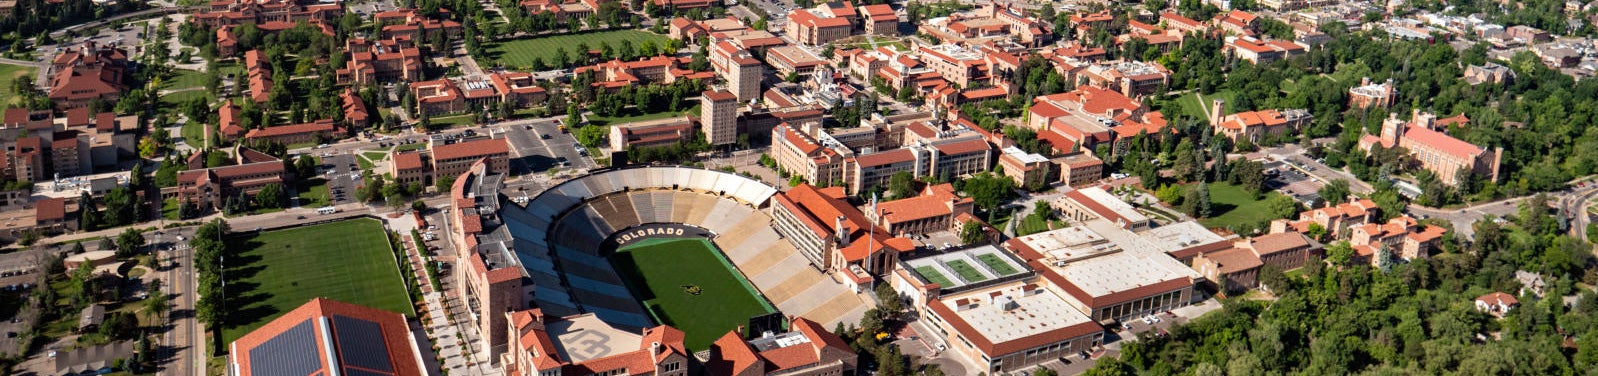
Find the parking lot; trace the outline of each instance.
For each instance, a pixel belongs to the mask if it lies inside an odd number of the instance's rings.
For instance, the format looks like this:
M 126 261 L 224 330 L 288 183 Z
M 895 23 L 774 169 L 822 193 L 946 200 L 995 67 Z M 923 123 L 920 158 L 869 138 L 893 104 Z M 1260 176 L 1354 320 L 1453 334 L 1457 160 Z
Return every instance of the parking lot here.
M 541 119 L 504 126 L 506 137 L 512 148 L 512 175 L 549 171 L 554 168 L 567 169 L 590 169 L 598 167 L 580 146 L 571 134 L 560 132 L 558 122 L 552 119 Z
M 1269 178 L 1266 182 L 1267 187 L 1293 197 L 1298 201 L 1307 205 L 1317 202 L 1320 198 L 1318 192 L 1324 183 L 1312 178 L 1295 166 L 1291 166 L 1287 163 L 1282 161 L 1268 161 L 1264 163 L 1264 168 Z
M 376 13 L 390 11 L 396 9 L 392 2 L 379 0 L 377 1 L 367 1 L 348 4 L 349 11 L 364 17 L 368 17 Z
M 355 173 L 360 170 L 352 154 L 332 154 L 322 157 L 324 176 L 327 180 L 330 203 L 336 205 L 355 202 L 353 193 L 359 182 L 359 178 Z

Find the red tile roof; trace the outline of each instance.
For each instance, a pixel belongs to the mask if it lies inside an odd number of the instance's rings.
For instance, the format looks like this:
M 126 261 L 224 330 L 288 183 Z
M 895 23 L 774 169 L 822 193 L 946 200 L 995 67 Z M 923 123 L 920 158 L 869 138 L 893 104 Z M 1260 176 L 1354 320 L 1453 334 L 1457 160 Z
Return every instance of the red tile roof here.
M 1415 143 L 1425 145 L 1460 159 L 1470 159 L 1482 154 L 1484 150 L 1480 147 L 1440 132 L 1435 131 L 1419 125 L 1409 125 L 1403 136 Z
M 509 153 L 508 144 L 504 139 L 484 139 L 445 145 L 432 146 L 433 160 L 450 160 L 471 157 L 483 157 Z
M 320 319 L 338 316 L 366 321 L 377 324 L 387 353 L 388 360 L 394 376 L 419 376 L 424 374 L 417 363 L 416 349 L 411 348 L 412 339 L 407 322 L 402 314 L 317 297 L 231 343 L 231 359 L 237 364 L 242 376 L 250 376 L 252 350 L 302 323 L 308 322 L 330 332 L 338 329 L 325 327 L 331 322 Z M 337 359 L 326 359 L 327 354 L 338 356 L 354 356 L 345 352 L 353 349 L 343 349 L 340 344 L 321 341 L 322 336 L 315 336 L 316 353 L 322 373 L 332 366 L 337 366 Z M 329 349 L 328 344 L 340 348 Z

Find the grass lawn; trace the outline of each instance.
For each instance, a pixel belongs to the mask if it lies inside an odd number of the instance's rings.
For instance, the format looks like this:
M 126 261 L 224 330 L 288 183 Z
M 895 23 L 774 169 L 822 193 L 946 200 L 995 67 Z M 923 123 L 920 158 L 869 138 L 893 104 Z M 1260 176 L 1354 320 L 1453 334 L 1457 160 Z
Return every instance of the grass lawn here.
M 183 103 L 191 101 L 194 99 L 201 99 L 210 101 L 214 99 L 210 91 L 203 90 L 191 90 L 172 93 L 165 95 L 161 95 L 159 99 L 160 103 L 167 106 L 171 111 L 177 111 L 179 105 Z
M 301 207 L 319 207 L 327 205 L 326 201 L 329 197 L 329 189 L 324 178 L 313 178 L 301 182 L 298 188 L 298 195 Z
M 372 161 L 378 161 L 386 158 L 387 154 L 388 153 L 382 152 L 366 151 L 368 152 L 362 152 L 363 156 Z
M 620 249 L 610 257 L 611 262 L 626 281 L 633 294 L 664 323 L 683 330 L 686 335 L 685 344 L 692 350 L 703 350 L 717 338 L 741 325 L 747 325 L 749 317 L 775 312 L 731 266 L 708 241 L 703 239 L 649 239 Z
M 36 78 L 37 68 L 29 66 L 4 64 L 0 64 L 0 104 L 9 106 L 17 104 L 17 98 L 12 90 L 14 82 L 19 79 L 30 80 Z
M 636 112 L 635 108 L 626 108 L 619 116 L 611 117 L 605 117 L 596 115 L 588 117 L 590 124 L 602 126 L 664 119 L 673 117 L 682 116 L 688 111 L 670 111 L 644 114 Z
M 192 121 L 186 121 L 181 127 L 179 136 L 183 138 L 185 143 L 194 148 L 201 149 L 205 147 L 205 136 L 204 138 L 206 124 Z
M 162 218 L 169 220 L 179 220 L 180 210 L 180 204 L 176 198 L 164 200 L 162 206 Z
M 930 266 L 923 266 L 915 268 L 916 272 L 928 280 L 928 282 L 937 284 L 943 287 L 952 287 L 957 285 L 954 283 L 940 273 L 934 268 Z
M 1215 215 L 1198 221 L 1204 226 L 1214 228 L 1219 227 L 1223 228 L 1235 224 L 1247 224 L 1264 222 L 1270 219 L 1268 211 L 1262 209 L 1262 202 L 1274 195 L 1282 195 L 1274 191 L 1267 192 L 1261 195 L 1257 199 L 1244 190 L 1240 186 L 1224 183 L 1210 183 L 1211 210 Z
M 161 89 L 168 90 L 176 90 L 190 88 L 201 88 L 205 86 L 207 77 L 207 73 L 190 70 L 176 69 L 172 77 L 166 77 L 162 78 L 162 82 Z
M 1201 119 L 1208 119 L 1206 115 L 1213 100 L 1219 99 L 1230 102 L 1234 94 L 1229 91 L 1222 91 L 1216 93 L 1204 94 L 1201 102 L 1196 92 L 1189 93 L 1182 96 L 1177 99 L 1182 110 L 1189 115 Z M 1237 112 L 1229 106 L 1227 109 L 1228 114 Z
M 568 55 L 577 52 L 578 45 L 586 43 L 590 49 L 600 49 L 603 42 L 619 49 L 623 40 L 631 40 L 636 50 L 646 42 L 653 43 L 658 47 L 664 47 L 668 41 L 665 36 L 639 30 L 612 30 L 610 31 L 586 32 L 572 34 L 527 38 L 487 44 L 486 56 L 488 60 L 500 63 L 511 68 L 522 68 L 531 67 L 536 57 L 548 64 L 556 59 L 557 49 L 564 49 Z
M 1048 222 L 1045 218 L 1031 215 L 1026 215 L 1016 229 L 1017 235 L 1021 236 L 1048 231 L 1049 229 Z
M 232 256 L 225 261 L 228 296 L 226 323 L 223 329 L 224 343 L 228 343 L 318 296 L 414 316 L 413 308 L 381 224 L 375 220 L 360 219 L 232 237 L 228 242 Z
M 374 166 L 374 162 L 368 159 L 363 155 L 358 157 L 354 159 L 361 170 L 371 170 Z
M 945 264 L 948 268 L 958 274 L 964 280 L 969 283 L 985 280 L 985 276 L 964 260 L 954 260 L 946 263 Z
M 464 114 L 458 115 L 430 118 L 430 127 L 435 129 L 459 126 L 468 126 L 475 123 L 475 116 L 472 114 Z
M 418 142 L 419 143 L 407 144 L 401 145 L 394 148 L 396 151 L 403 152 L 407 151 L 420 150 L 425 148 L 427 144 Z
M 990 253 L 977 255 L 977 259 L 1002 276 L 1007 276 L 1020 272 L 1012 267 L 998 256 Z

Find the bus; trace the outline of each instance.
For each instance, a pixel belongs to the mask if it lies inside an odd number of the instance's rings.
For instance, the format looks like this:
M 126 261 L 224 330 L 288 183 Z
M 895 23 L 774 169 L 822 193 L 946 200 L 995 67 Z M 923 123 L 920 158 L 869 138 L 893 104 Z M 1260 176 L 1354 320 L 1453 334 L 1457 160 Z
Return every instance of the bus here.
M 326 206 L 317 209 L 317 213 L 323 215 L 333 214 L 338 212 L 337 208 L 333 206 Z

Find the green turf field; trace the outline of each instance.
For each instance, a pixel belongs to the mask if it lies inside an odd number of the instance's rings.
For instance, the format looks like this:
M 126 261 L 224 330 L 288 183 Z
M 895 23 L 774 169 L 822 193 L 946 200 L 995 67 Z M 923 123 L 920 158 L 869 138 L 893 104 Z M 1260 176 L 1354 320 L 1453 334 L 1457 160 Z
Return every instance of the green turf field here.
M 979 260 L 1001 276 L 1007 276 L 1020 272 L 1001 259 L 1000 256 L 989 253 L 976 256 Z
M 590 49 L 600 49 L 602 43 L 607 43 L 614 48 L 620 48 L 622 40 L 631 40 L 636 50 L 646 43 L 653 43 L 658 47 L 664 47 L 668 41 L 665 36 L 637 30 L 616 30 L 527 38 L 489 44 L 486 56 L 492 61 L 496 61 L 512 68 L 532 67 L 534 58 L 540 58 L 547 64 L 554 65 L 557 49 L 564 49 L 568 55 L 577 53 L 579 44 L 587 44 Z
M 229 250 L 235 253 L 224 261 L 227 290 L 235 294 L 227 299 L 227 325 L 222 332 L 226 344 L 317 296 L 401 313 L 414 317 L 413 309 L 381 223 L 374 220 L 358 219 L 240 236 L 229 239 Z
M 685 332 L 687 346 L 694 350 L 703 350 L 716 339 L 740 325 L 747 325 L 748 318 L 776 311 L 765 300 L 757 295 L 751 285 L 729 265 L 717 249 L 704 239 L 647 239 L 620 249 L 609 258 L 619 274 L 625 279 L 632 293 L 650 309 L 662 323 L 671 325 Z
M 942 288 L 948 288 L 956 286 L 954 283 L 937 271 L 934 267 L 928 266 L 915 267 L 915 271 L 928 281 L 928 282 L 938 284 Z
M 979 272 L 972 266 L 963 260 L 954 260 L 946 263 L 945 264 L 948 268 L 958 274 L 964 280 L 968 283 L 972 283 L 985 280 L 986 276 Z

